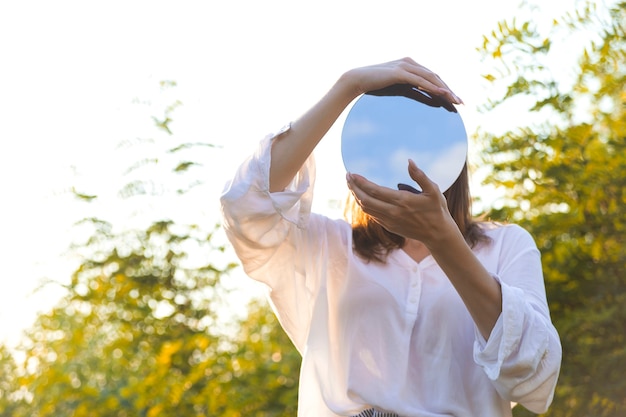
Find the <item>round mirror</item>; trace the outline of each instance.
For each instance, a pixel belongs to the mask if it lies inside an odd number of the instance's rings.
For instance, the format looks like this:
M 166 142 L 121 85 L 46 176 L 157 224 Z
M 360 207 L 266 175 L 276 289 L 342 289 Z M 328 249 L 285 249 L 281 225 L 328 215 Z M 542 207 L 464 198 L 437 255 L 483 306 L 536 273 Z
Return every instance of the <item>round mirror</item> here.
M 377 184 L 391 188 L 419 192 L 420 188 L 408 175 L 408 159 L 412 159 L 440 188 L 442 192 L 448 189 L 458 177 L 466 161 L 467 151 L 467 135 L 461 117 L 453 105 L 441 98 L 430 95 L 409 85 L 396 85 L 364 94 L 354 103 L 345 120 L 341 136 L 341 151 L 346 171 L 358 174 Z

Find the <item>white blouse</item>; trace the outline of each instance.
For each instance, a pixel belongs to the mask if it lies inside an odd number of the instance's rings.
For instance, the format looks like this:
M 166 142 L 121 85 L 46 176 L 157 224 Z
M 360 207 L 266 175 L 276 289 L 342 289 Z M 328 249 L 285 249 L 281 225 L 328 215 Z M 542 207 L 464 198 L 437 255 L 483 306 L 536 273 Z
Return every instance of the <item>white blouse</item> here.
M 313 157 L 308 160 L 285 192 L 269 193 L 270 148 L 273 134 L 262 141 L 257 151 L 241 165 L 221 196 L 225 230 L 248 276 L 267 285 L 271 304 L 282 326 L 302 355 L 298 411 L 298 417 L 352 416 L 370 408 L 394 412 L 403 417 L 453 416 L 458 417 L 499 417 L 511 415 L 511 402 L 518 402 L 537 414 L 545 411 L 551 403 L 561 364 L 561 345 L 548 311 L 539 252 L 531 236 L 518 225 L 489 226 L 486 231 L 493 243 L 480 245 L 474 252 L 490 273 L 501 283 L 503 300 L 502 312 L 488 340 L 483 338 L 455 289 L 432 257 L 416 263 L 402 250 L 392 251 L 386 264 L 364 261 L 353 253 L 351 227 L 347 222 L 310 213 L 315 172 Z

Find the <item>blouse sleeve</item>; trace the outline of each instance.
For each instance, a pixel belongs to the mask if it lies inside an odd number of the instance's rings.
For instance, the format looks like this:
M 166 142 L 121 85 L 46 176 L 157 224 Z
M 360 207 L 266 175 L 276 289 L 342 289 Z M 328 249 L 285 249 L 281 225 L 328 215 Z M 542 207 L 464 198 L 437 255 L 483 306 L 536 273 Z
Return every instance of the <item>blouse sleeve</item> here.
M 312 303 L 317 294 L 320 276 L 317 270 L 324 245 L 324 218 L 310 214 L 315 171 L 313 156 L 308 159 L 289 185 L 281 192 L 269 192 L 269 170 L 271 159 L 271 146 L 273 139 L 289 128 L 288 126 L 277 133 L 266 137 L 259 145 L 257 150 L 239 167 L 234 176 L 226 185 L 220 199 L 224 230 L 246 274 L 251 278 L 266 284 L 270 292 L 270 301 L 281 324 L 299 350 L 303 348 L 311 317 Z
M 546 298 L 543 276 L 539 252 L 530 234 L 520 227 L 512 225 L 505 228 L 497 271 L 494 275 L 501 285 L 502 291 L 502 312 L 487 342 L 476 330 L 476 340 L 474 348 L 474 359 L 483 369 L 501 396 L 511 401 L 519 403 L 531 411 L 537 413 L 545 412 L 551 403 L 560 370 L 562 351 L 559 336 L 551 320 Z

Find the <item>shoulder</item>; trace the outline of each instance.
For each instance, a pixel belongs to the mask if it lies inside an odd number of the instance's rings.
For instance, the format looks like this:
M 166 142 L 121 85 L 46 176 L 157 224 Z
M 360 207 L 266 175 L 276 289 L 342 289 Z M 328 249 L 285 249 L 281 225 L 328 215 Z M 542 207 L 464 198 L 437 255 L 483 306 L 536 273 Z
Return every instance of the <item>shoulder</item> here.
M 505 246 L 528 247 L 527 246 L 536 247 L 535 240 L 529 231 L 517 224 L 512 223 L 482 222 L 480 226 L 484 233 L 490 240 L 494 244 L 498 246 L 507 245 Z
M 536 244 L 531 234 L 524 228 L 516 224 L 486 223 L 482 223 L 481 226 L 484 230 L 485 236 L 489 238 L 489 242 L 477 248 L 475 253 L 479 257 L 486 267 L 495 273 L 500 274 L 514 264 L 524 263 L 528 268 L 532 265 L 537 265 L 541 256 Z
M 331 241 L 338 240 L 345 243 L 352 235 L 352 229 L 350 224 L 344 219 L 336 219 L 316 213 L 311 213 L 305 227 L 301 229 L 302 232 L 307 234 L 316 233 L 321 234 Z

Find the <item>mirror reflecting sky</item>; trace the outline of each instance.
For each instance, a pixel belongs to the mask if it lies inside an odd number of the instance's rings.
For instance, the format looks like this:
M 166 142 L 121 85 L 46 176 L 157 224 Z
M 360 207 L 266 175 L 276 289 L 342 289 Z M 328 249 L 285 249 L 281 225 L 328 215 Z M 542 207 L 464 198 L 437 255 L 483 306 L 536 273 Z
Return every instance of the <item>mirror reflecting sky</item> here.
M 456 111 L 452 112 L 442 107 L 431 106 L 403 96 L 390 96 L 365 94 L 358 99 L 350 110 L 343 127 L 341 141 L 342 157 L 347 171 L 359 174 L 380 185 L 396 189 L 400 182 L 420 189 L 408 174 L 408 158 L 413 159 L 420 168 L 444 191 L 456 180 L 465 162 L 467 153 L 467 135 L 461 117 Z

